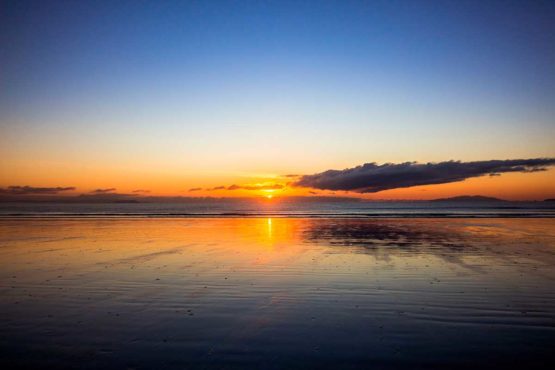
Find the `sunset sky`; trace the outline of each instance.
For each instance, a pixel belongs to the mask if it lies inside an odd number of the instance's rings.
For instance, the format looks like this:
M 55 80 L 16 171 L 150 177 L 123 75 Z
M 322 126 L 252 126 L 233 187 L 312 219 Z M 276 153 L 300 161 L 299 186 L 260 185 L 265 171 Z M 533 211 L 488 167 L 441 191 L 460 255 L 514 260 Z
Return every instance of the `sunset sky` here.
M 512 199 L 555 199 L 555 101 L 555 2 L 546 1 L 450 1 L 434 2 L 392 1 L 229 1 L 15 2 L 0 4 L 0 189 L 5 193 L 41 192 L 65 194 L 124 193 L 177 196 L 252 196 L 321 195 L 354 196 L 372 199 L 427 199 L 472 194 Z M 308 175 L 362 166 L 367 162 L 386 167 L 367 166 L 358 188 L 315 183 Z M 370 188 L 384 172 L 404 181 L 379 192 Z M 461 161 L 461 165 L 448 165 L 448 177 L 438 175 L 436 164 L 449 161 Z M 438 181 L 412 187 L 414 177 L 428 176 L 432 171 Z M 492 160 L 546 159 L 542 162 L 503 162 L 490 166 Z M 393 166 L 407 162 L 434 163 L 425 170 L 414 164 L 402 168 Z

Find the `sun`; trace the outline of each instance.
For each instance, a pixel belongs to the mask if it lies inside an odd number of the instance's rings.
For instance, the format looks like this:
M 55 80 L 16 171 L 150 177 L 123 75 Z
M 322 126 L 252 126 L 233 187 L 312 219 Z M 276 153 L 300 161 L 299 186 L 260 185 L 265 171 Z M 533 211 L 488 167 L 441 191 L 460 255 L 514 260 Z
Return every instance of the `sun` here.
M 269 194 L 267 195 L 266 196 L 267 199 L 272 199 L 273 197 L 273 195 L 271 194 Z

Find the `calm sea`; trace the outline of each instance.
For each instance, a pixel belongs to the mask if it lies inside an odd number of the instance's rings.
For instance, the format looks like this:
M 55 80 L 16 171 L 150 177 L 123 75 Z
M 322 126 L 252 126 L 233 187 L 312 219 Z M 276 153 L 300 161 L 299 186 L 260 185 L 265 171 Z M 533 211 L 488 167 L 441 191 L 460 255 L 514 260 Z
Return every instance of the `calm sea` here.
M 423 201 L 389 201 L 385 202 L 344 200 L 327 200 L 303 201 L 284 199 L 267 200 L 263 199 L 250 200 L 240 199 L 199 199 L 184 202 L 164 203 L 145 202 L 141 203 L 0 203 L 0 216 L 57 216 L 119 216 L 126 215 L 138 217 L 143 216 L 147 217 L 158 216 L 170 217 L 203 216 L 307 216 L 311 217 L 326 216 L 381 217 L 540 217 L 555 217 L 555 202 L 488 202 L 445 202 Z

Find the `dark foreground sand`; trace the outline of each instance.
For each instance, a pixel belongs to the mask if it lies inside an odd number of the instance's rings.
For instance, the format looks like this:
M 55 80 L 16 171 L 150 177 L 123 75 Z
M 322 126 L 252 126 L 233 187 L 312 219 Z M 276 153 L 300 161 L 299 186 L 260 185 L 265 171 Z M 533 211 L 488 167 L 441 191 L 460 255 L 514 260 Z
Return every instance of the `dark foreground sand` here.
M 209 368 L 305 369 L 310 368 L 439 368 L 555 368 L 555 219 L 297 219 L 293 218 L 123 219 L 44 219 L 0 219 L 0 366 L 4 368 L 162 369 Z

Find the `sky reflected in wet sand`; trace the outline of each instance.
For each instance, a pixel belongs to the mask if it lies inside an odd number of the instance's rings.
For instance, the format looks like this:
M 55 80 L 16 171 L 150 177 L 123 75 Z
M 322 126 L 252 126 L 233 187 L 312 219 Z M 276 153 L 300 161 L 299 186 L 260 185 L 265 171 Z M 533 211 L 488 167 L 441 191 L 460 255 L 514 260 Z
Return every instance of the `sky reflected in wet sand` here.
M 298 218 L 116 219 L 44 219 L 0 219 L 0 365 L 13 367 L 100 368 L 364 368 L 461 368 L 474 367 L 491 368 L 520 365 L 530 368 L 552 368 L 555 363 L 552 347 L 555 340 L 555 219 L 304 219 Z

